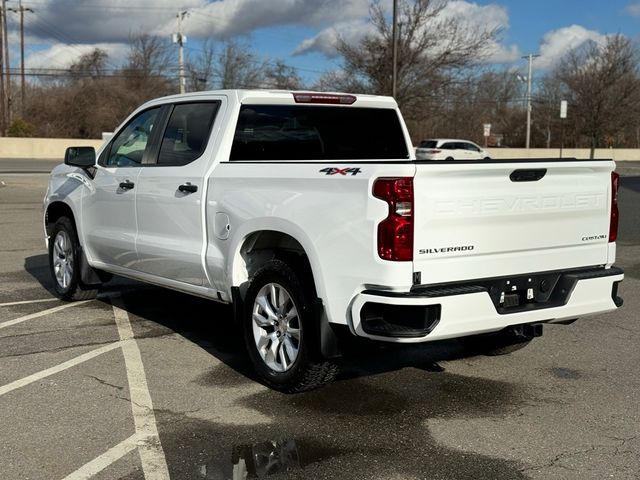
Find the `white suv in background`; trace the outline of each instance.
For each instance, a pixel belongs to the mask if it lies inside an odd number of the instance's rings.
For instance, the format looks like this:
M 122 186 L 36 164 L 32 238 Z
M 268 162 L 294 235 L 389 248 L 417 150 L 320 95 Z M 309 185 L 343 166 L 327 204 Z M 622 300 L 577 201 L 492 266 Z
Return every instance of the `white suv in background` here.
M 452 139 L 428 139 L 422 141 L 416 149 L 416 160 L 469 160 L 490 159 L 489 153 L 474 143 L 466 140 Z

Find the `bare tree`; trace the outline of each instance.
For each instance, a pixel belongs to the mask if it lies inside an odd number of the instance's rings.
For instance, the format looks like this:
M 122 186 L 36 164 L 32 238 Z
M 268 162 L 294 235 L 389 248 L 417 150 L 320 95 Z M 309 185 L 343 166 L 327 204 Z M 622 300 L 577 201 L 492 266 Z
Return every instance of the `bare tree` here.
M 500 33 L 497 29 L 489 27 L 471 30 L 457 19 L 442 14 L 449 0 L 399 0 L 400 24 L 398 39 L 397 73 L 397 100 L 404 113 L 410 117 L 420 114 L 421 105 L 434 99 L 444 87 L 450 83 L 456 74 L 477 63 L 488 54 L 488 45 Z M 392 91 L 392 26 L 382 4 L 375 0 L 370 9 L 371 21 L 374 31 L 354 45 L 341 38 L 336 46 L 343 60 L 343 72 L 326 76 L 319 82 L 323 86 L 328 86 L 333 82 L 336 89 L 390 95 Z
M 302 88 L 303 83 L 295 68 L 289 66 L 281 60 L 275 60 L 266 66 L 265 77 L 265 86 L 272 88 L 290 90 L 296 90 Z
M 72 78 L 82 78 L 87 77 L 96 78 L 104 76 L 108 60 L 108 54 L 106 51 L 99 48 L 94 48 L 93 50 L 80 56 L 77 61 L 71 64 L 69 70 Z
M 189 86 L 189 91 L 202 91 L 214 88 L 214 70 L 216 63 L 216 51 L 214 45 L 211 40 L 207 39 L 203 43 L 198 55 L 190 57 L 187 67 Z
M 267 68 L 267 63 L 259 59 L 257 55 L 253 53 L 248 45 L 235 40 L 231 40 L 224 43 L 216 65 L 213 67 L 214 75 L 217 77 L 219 86 L 224 89 L 231 88 L 257 88 L 264 85 Z
M 176 72 L 176 63 L 171 46 L 167 41 L 157 36 L 144 34 L 130 38 L 130 49 L 126 65 L 121 72 L 128 80 L 128 87 L 136 91 L 146 91 L 148 95 L 142 95 L 144 99 L 156 96 L 160 93 L 169 93 L 173 87 L 168 80 L 173 77 Z
M 639 126 L 640 102 L 639 60 L 636 46 L 627 38 L 619 34 L 607 38 L 603 45 L 592 42 L 576 50 L 570 52 L 554 73 L 565 89 L 565 94 L 570 106 L 572 122 L 576 133 L 587 137 L 593 159 L 595 148 L 599 146 L 611 146 L 619 138 L 624 141 L 624 132 L 631 125 L 635 130 Z
M 430 137 L 458 137 L 471 139 L 480 144 L 484 142 L 483 131 L 483 124 L 490 123 L 492 135 L 490 146 L 497 143 L 514 146 L 524 143 L 524 118 L 522 114 L 522 86 L 510 69 L 500 70 L 489 70 L 481 73 L 471 72 L 466 76 L 456 78 L 439 91 L 438 99 L 420 116 L 416 115 L 408 119 L 407 123 L 414 139 L 418 141 Z

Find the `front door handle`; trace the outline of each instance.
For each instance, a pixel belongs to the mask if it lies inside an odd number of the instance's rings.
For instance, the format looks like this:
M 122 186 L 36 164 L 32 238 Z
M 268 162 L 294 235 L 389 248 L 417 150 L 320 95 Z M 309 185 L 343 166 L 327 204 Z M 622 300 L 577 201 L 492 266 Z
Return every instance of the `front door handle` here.
M 128 180 L 124 180 L 126 181 L 120 183 L 119 186 L 121 189 L 125 190 L 129 190 L 134 188 L 135 184 L 132 182 Z
M 185 193 L 193 193 L 197 192 L 198 188 L 199 187 L 188 182 L 185 184 L 183 184 L 178 187 L 178 191 Z

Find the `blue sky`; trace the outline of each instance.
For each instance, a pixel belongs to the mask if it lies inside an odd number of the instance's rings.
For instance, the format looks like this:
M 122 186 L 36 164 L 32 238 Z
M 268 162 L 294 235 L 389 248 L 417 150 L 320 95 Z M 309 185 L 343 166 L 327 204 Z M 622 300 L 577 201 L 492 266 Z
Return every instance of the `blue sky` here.
M 504 0 L 495 3 L 505 6 L 508 10 L 510 21 L 510 27 L 506 35 L 506 42 L 512 41 L 520 45 L 523 51 L 534 51 L 538 49 L 541 40 L 545 33 L 575 24 L 605 34 L 623 33 L 631 38 L 637 39 L 640 35 L 640 16 L 632 16 L 625 9 L 631 5 L 640 3 L 623 0 Z M 477 2 L 487 4 L 492 2 Z
M 369 31 L 368 14 L 369 0 L 180 0 L 180 7 L 191 12 L 184 22 L 184 29 L 188 39 L 188 52 L 195 54 L 205 37 L 218 44 L 228 38 L 240 38 L 250 44 L 259 55 L 265 58 L 280 58 L 300 69 L 299 74 L 311 84 L 322 72 L 339 68 L 339 60 L 333 47 L 337 36 L 356 41 Z M 608 34 L 622 33 L 636 40 L 640 39 L 640 0 L 450 0 L 444 12 L 460 21 L 469 29 L 486 26 L 501 27 L 503 32 L 499 41 L 488 46 L 490 53 L 486 63 L 516 67 L 523 64 L 522 55 L 533 52 L 543 55 L 536 61 L 538 70 L 551 69 L 568 50 L 588 40 L 603 41 Z M 110 53 L 111 65 L 120 65 L 126 57 L 128 39 L 140 31 L 169 37 L 176 28 L 177 0 L 23 0 L 23 4 L 34 10 L 25 14 L 27 59 L 26 68 L 65 68 L 80 55 L 97 46 Z M 12 65 L 18 67 L 18 43 L 17 14 L 9 16 Z M 18 0 L 7 0 L 7 6 L 16 8 Z M 390 10 L 393 0 L 380 0 Z

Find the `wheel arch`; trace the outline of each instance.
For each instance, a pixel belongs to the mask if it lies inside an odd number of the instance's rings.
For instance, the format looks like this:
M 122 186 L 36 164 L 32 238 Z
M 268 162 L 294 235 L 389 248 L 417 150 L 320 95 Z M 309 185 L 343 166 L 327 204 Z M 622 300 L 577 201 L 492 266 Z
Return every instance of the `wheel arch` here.
M 229 259 L 227 270 L 228 285 L 238 289 L 243 298 L 249 281 L 262 266 L 272 259 L 277 258 L 293 264 L 291 266 L 299 270 L 302 275 L 308 275 L 316 295 L 321 299 L 323 290 L 320 280 L 321 274 L 315 251 L 304 234 L 287 229 L 263 226 L 262 228 L 254 228 L 246 231 L 238 237 Z
M 44 214 L 44 225 L 47 238 L 49 238 L 52 232 L 53 227 L 58 219 L 62 217 L 68 217 L 72 222 L 78 234 L 78 226 L 75 214 L 71 206 L 64 201 L 56 200 L 48 204 Z
M 48 204 L 44 213 L 44 222 L 47 246 L 48 249 L 54 226 L 59 219 L 66 216 L 71 222 L 75 231 L 79 249 L 78 255 L 79 255 L 80 280 L 83 286 L 91 286 L 98 285 L 110 279 L 110 275 L 104 272 L 99 272 L 90 266 L 84 249 L 80 230 L 76 215 L 71 206 L 66 202 L 59 200 L 55 200 Z

